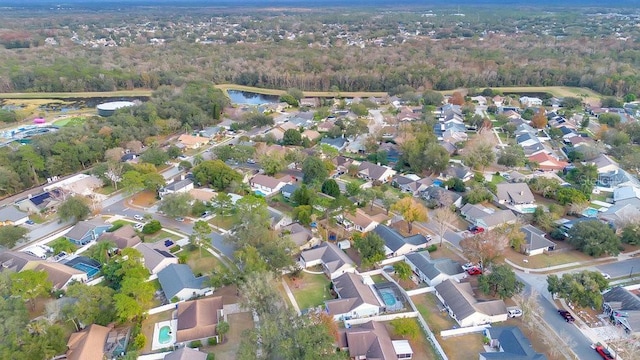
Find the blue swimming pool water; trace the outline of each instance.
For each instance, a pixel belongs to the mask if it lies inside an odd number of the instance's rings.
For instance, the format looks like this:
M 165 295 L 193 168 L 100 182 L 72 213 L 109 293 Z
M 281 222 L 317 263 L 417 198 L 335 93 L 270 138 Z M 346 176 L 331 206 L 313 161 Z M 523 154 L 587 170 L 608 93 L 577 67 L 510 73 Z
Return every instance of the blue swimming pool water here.
M 171 327 L 169 326 L 163 326 L 163 327 L 159 329 L 158 338 L 158 342 L 161 344 L 165 344 L 170 343 L 172 339 L 171 332 Z
M 397 302 L 397 301 L 393 293 L 385 292 L 381 292 L 381 295 L 383 300 L 387 306 L 395 306 Z
M 590 208 L 585 209 L 582 214 L 586 217 L 597 217 L 598 211 L 597 209 L 589 207 Z
M 71 266 L 76 269 L 84 272 L 87 273 L 88 277 L 91 278 L 95 276 L 99 271 L 100 270 L 92 266 L 82 263 L 78 263 Z

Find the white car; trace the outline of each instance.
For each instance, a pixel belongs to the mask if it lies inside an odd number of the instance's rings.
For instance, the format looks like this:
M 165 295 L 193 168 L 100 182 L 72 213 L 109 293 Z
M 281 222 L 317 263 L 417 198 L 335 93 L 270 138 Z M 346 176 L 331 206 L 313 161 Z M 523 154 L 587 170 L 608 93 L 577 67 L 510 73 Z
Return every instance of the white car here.
M 521 317 L 523 314 L 522 310 L 518 308 L 516 308 L 508 310 L 508 317 L 510 318 Z
M 606 279 L 611 279 L 611 276 L 609 274 L 605 273 L 601 273 L 602 276 Z
M 138 221 L 142 221 L 144 219 L 143 216 L 139 215 L 134 215 L 133 218 Z
M 139 223 L 134 225 L 134 229 L 139 230 L 140 230 L 146 225 L 142 223 Z
M 472 268 L 477 267 L 472 263 L 467 263 L 463 265 L 462 264 L 462 268 L 465 272 L 466 271 Z

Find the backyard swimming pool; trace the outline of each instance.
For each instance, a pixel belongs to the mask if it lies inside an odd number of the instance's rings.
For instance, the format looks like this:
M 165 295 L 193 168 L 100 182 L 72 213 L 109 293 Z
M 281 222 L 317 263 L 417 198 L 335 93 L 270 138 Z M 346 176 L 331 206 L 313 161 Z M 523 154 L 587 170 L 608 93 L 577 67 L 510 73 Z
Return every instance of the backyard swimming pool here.
M 85 272 L 89 278 L 93 278 L 100 270 L 99 269 L 84 263 L 77 263 L 72 266 L 72 267 L 78 270 Z
M 158 338 L 158 342 L 161 344 L 167 344 L 171 342 L 172 340 L 172 334 L 171 327 L 169 326 L 164 326 L 159 329 Z
M 582 213 L 583 216 L 588 217 L 597 217 L 598 211 L 597 209 L 591 207 L 587 207 Z
M 381 296 L 384 302 L 387 306 L 395 306 L 397 302 L 397 301 L 393 293 L 385 292 L 381 292 Z

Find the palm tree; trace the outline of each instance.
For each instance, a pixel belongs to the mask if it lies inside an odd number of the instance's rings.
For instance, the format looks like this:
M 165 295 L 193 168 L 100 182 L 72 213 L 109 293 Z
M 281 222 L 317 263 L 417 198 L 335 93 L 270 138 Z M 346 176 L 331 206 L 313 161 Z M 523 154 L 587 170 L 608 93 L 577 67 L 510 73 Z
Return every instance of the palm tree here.
M 230 327 L 228 322 L 222 321 L 218 323 L 216 328 L 217 332 L 220 336 L 221 340 L 219 341 L 222 342 L 224 341 L 224 336 L 227 332 L 228 333 Z

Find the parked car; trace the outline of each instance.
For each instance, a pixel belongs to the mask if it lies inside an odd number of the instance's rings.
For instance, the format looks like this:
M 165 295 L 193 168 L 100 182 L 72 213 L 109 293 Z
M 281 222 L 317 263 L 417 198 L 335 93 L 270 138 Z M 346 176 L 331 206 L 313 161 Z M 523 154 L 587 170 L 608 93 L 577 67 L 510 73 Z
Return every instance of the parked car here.
M 138 223 L 134 225 L 134 229 L 139 230 L 141 230 L 144 226 L 146 224 L 140 223 Z
M 605 273 L 601 273 L 604 278 L 608 280 L 609 279 L 611 279 L 611 276 L 609 274 Z
M 483 232 L 486 230 L 482 227 L 474 226 L 471 226 L 469 229 L 470 233 L 473 234 L 478 234 Z
M 249 164 L 254 164 L 256 163 L 254 159 L 247 159 L 246 163 L 247 162 Z
M 133 218 L 138 221 L 142 221 L 144 219 L 143 216 L 139 215 L 134 215 Z
M 482 274 L 482 269 L 478 267 L 475 267 L 468 269 L 467 272 L 469 275 L 478 275 Z
M 571 314 L 571 313 L 565 310 L 558 310 L 558 313 L 564 318 L 566 322 L 574 322 L 575 320 L 575 319 Z
M 508 317 L 513 318 L 517 317 L 521 317 L 523 314 L 522 310 L 518 308 L 514 308 L 516 309 L 512 309 L 508 310 Z
M 465 263 L 467 264 L 462 265 L 462 269 L 465 271 L 467 271 L 472 268 L 473 268 L 477 266 L 470 262 L 469 263 Z
M 182 217 L 176 217 L 175 220 L 180 222 L 184 222 L 185 219 Z
M 205 218 L 210 215 L 211 212 L 209 211 L 205 211 L 201 216 L 201 218 Z
M 27 220 L 25 223 L 28 225 L 33 225 L 36 223 L 32 220 Z
M 596 352 L 604 359 L 608 360 L 615 359 L 613 355 L 612 355 L 610 351 L 602 346 L 596 346 L 595 349 Z

